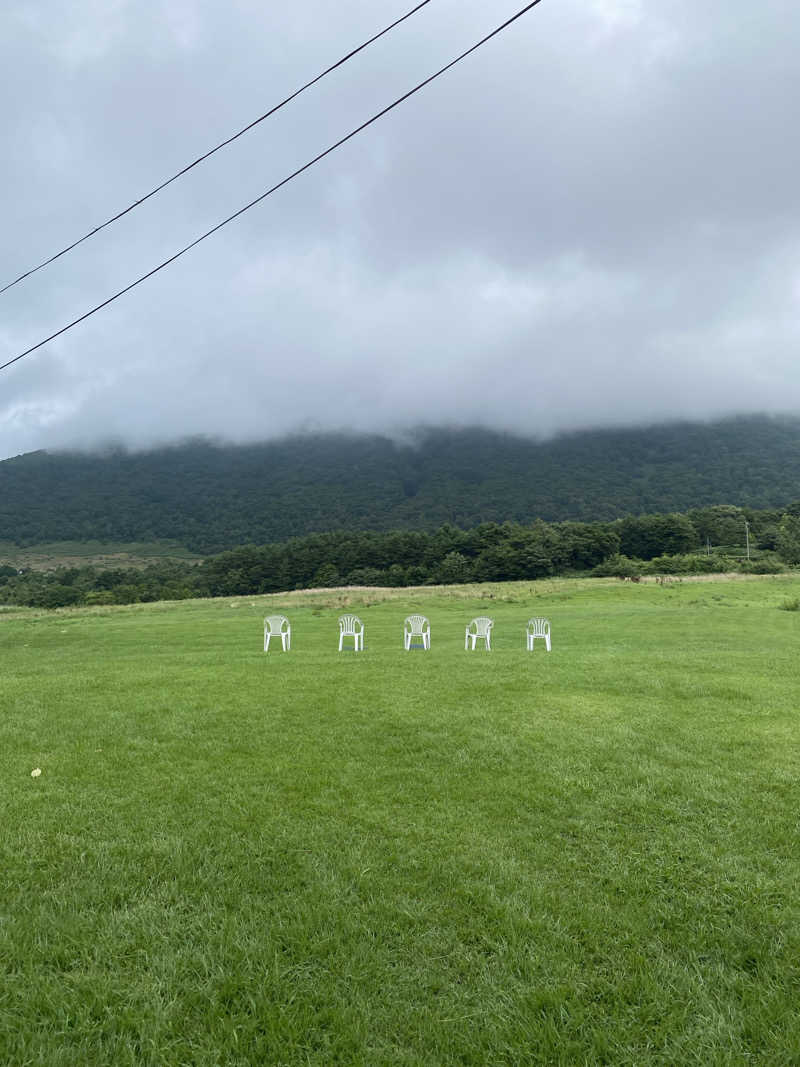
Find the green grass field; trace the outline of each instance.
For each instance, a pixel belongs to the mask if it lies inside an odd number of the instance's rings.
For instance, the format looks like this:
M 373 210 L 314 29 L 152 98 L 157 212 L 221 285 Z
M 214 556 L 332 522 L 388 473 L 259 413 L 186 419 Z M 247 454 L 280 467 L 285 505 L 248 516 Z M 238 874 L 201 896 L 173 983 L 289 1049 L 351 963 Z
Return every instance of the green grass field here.
M 58 611 L 0 610 L 0 1063 L 13 1065 L 444 1064 L 800 1064 L 800 907 L 798 669 L 800 612 L 778 609 L 800 594 L 796 577 L 654 584 L 590 580 L 437 590 L 353 591 Z M 285 610 L 294 625 L 292 653 L 261 652 L 263 614 Z M 366 652 L 337 654 L 337 614 L 347 607 L 366 620 Z M 496 618 L 494 652 L 464 653 L 464 625 L 479 612 Z M 401 620 L 415 610 L 432 619 L 432 650 L 404 653 Z M 553 652 L 525 653 L 524 624 L 535 613 L 552 619 Z

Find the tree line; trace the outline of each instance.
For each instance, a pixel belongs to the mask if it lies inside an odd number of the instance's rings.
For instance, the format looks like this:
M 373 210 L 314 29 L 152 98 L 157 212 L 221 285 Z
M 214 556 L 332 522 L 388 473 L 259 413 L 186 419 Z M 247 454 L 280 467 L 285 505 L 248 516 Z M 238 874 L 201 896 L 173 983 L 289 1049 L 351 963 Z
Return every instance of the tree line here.
M 800 500 L 785 510 L 717 506 L 677 513 L 630 516 L 610 522 L 483 523 L 466 530 L 447 523 L 432 531 L 334 531 L 262 545 L 241 546 L 204 559 L 200 564 L 166 561 L 143 568 L 103 569 L 91 566 L 20 572 L 10 565 L 0 566 L 0 602 L 48 608 L 73 605 L 118 604 L 198 597 L 236 596 L 345 585 L 394 587 L 539 579 L 553 576 L 582 574 L 632 576 L 644 573 L 696 573 L 735 570 L 769 573 L 800 563 Z M 745 559 L 745 547 L 749 540 L 751 559 Z

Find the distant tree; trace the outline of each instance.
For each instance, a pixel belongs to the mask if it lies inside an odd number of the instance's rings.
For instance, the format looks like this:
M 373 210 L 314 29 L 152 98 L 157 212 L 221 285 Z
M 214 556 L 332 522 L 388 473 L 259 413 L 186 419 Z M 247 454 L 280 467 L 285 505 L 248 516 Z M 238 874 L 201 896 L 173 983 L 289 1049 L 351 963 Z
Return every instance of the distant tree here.
M 426 567 L 417 565 L 408 567 L 406 574 L 406 585 L 411 586 L 419 586 L 427 584 L 430 577 L 430 573 Z
M 774 550 L 778 548 L 780 532 L 780 527 L 776 524 L 772 524 L 763 527 L 758 533 L 756 543 L 757 547 L 762 550 Z
M 794 565 L 800 563 L 800 516 L 787 511 L 779 527 L 776 546 L 779 556 L 787 563 Z
M 620 545 L 620 534 L 609 525 L 601 523 L 577 523 L 559 523 L 555 529 L 559 539 L 558 558 L 568 566 L 575 569 L 588 569 L 596 566 L 604 560 L 619 553 Z
M 708 541 L 713 545 L 734 546 L 744 542 L 746 517 L 742 508 L 731 505 L 717 505 L 702 509 L 694 509 L 687 514 L 696 531 L 701 545 Z
M 107 605 L 115 603 L 114 593 L 109 590 L 99 590 L 86 593 L 84 597 L 84 602 L 88 605 Z
M 640 561 L 631 559 L 623 555 L 615 554 L 598 564 L 591 572 L 594 577 L 634 577 L 642 573 L 642 565 Z
M 341 576 L 335 566 L 331 563 L 325 563 L 319 567 L 315 573 L 312 584 L 315 588 L 328 587 L 334 587 L 342 584 Z
M 619 521 L 616 525 L 620 540 L 620 552 L 629 557 L 647 560 L 659 555 L 686 553 L 699 546 L 699 539 L 695 527 L 686 515 L 672 513 L 665 515 L 659 514 L 627 517 Z
M 386 584 L 386 573 L 377 568 L 369 567 L 355 569 L 347 575 L 344 584 L 358 586 L 381 586 Z
M 53 583 L 45 586 L 36 594 L 31 599 L 32 606 L 41 607 L 50 609 L 76 605 L 83 599 L 80 592 L 72 586 L 59 583 Z
M 447 553 L 436 571 L 436 578 L 440 584 L 462 584 L 470 581 L 472 577 L 472 564 L 461 552 L 453 551 Z
M 404 587 L 407 583 L 406 572 L 405 568 L 398 564 L 392 564 L 386 573 L 388 584 L 392 587 Z

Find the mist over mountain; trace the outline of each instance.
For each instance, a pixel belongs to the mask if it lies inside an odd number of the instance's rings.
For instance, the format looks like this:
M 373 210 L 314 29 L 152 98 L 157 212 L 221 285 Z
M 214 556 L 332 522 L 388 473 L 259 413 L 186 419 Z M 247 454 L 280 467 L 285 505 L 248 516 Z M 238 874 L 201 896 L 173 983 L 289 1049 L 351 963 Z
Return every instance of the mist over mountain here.
M 577 432 L 542 442 L 483 430 L 429 429 L 407 444 L 376 435 L 306 435 L 255 445 L 223 445 L 200 439 L 146 452 L 63 453 L 37 452 L 0 462 L 0 540 L 28 544 L 65 540 L 138 541 L 173 539 L 204 554 L 245 543 L 264 543 L 327 530 L 432 529 L 446 522 L 465 528 L 487 521 L 607 520 L 630 514 L 675 511 L 723 503 L 760 508 L 781 507 L 800 496 L 800 418 L 742 417 L 711 423 L 674 423 L 648 428 Z
M 798 313 L 800 289 L 800 139 L 795 135 L 800 94 L 800 21 L 786 0 L 560 0 L 541 4 L 418 94 L 164 270 L 4 371 L 0 388 L 0 458 L 38 449 L 92 447 L 109 438 L 137 448 L 204 433 L 245 444 L 308 429 L 387 435 L 417 425 L 478 425 L 521 435 L 720 418 L 743 412 L 800 412 Z M 0 251 L 0 287 L 129 205 L 409 9 L 397 0 L 289 5 L 203 0 L 152 3 L 40 0 L 0 5 L 0 64 L 15 104 L 1 110 L 3 235 Z M 213 158 L 3 295 L 0 365 L 118 293 L 479 41 L 520 7 L 509 0 L 437 0 Z M 400 497 L 398 515 L 417 522 L 420 514 Z

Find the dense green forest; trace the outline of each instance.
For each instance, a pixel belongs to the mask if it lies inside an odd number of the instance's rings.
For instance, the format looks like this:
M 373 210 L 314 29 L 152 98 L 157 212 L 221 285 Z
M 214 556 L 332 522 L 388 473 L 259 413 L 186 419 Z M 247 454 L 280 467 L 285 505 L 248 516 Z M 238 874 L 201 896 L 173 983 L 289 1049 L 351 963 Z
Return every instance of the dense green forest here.
M 324 531 L 434 530 L 447 523 L 466 530 L 487 523 L 609 521 L 626 515 L 689 510 L 716 504 L 730 504 L 760 509 L 781 508 L 800 495 L 800 418 L 747 417 L 708 423 L 676 423 L 647 428 L 573 433 L 542 442 L 483 430 L 432 430 L 403 443 L 377 436 L 309 435 L 249 446 L 224 446 L 201 440 L 145 452 L 63 453 L 37 452 L 0 462 L 0 540 L 22 545 L 68 540 L 129 541 L 173 540 L 206 555 L 244 544 L 276 542 Z
M 0 602 L 50 608 L 82 604 L 115 604 L 196 597 L 250 595 L 295 589 L 347 585 L 395 587 L 536 579 L 577 573 L 634 578 L 644 574 L 675 575 L 739 570 L 748 573 L 773 573 L 800 562 L 800 501 L 784 511 L 744 509 L 723 505 L 689 512 L 628 517 L 608 523 L 485 523 L 465 531 L 448 524 L 433 531 L 338 531 L 259 546 L 241 546 L 194 564 L 170 560 L 144 568 L 98 568 L 91 566 L 21 571 L 10 565 L 0 566 Z

